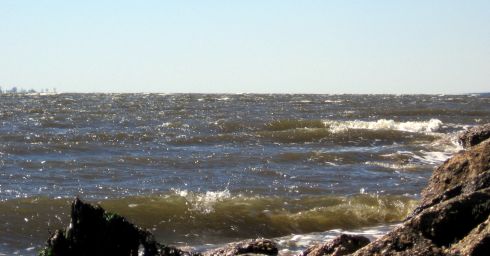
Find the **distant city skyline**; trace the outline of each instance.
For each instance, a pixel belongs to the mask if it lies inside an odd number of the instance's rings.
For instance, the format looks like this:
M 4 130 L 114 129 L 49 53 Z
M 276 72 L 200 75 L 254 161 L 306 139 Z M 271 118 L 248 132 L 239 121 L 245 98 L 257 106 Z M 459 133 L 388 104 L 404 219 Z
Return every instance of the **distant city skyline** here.
M 148 92 L 171 93 L 310 93 L 331 94 L 354 93 L 389 93 L 402 94 L 421 93 L 450 94 L 490 92 L 490 1 L 477 0 L 466 2 L 450 0 L 444 1 L 248 1 L 239 2 L 219 1 L 188 1 L 182 2 L 146 1 L 25 1 L 0 1 L 0 86 L 4 89 L 14 87 L 37 90 L 57 88 L 57 92 Z

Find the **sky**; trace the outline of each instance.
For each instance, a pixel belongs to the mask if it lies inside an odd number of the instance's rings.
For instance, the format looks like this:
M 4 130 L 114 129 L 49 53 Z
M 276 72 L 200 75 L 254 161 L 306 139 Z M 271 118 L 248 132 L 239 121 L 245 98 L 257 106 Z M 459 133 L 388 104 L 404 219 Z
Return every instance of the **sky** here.
M 446 93 L 490 92 L 490 0 L 459 1 L 447 0 L 398 0 L 356 1 L 352 0 L 324 1 L 253 0 L 243 1 L 119 1 L 95 0 L 78 1 L 0 0 L 0 86 L 4 88 L 15 86 L 27 89 L 56 88 L 58 92 L 79 92 L 244 93 Z

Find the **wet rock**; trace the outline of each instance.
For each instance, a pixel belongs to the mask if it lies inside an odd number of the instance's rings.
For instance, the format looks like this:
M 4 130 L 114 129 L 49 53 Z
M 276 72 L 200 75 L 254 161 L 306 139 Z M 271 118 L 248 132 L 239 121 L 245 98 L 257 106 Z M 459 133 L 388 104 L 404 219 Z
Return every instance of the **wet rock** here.
M 277 245 L 273 241 L 265 239 L 254 239 L 252 240 L 248 240 L 236 243 L 230 244 L 224 247 L 216 249 L 203 253 L 204 256 L 223 256 L 244 255 L 256 254 L 265 255 L 277 255 L 278 253 Z
M 342 234 L 331 241 L 321 244 L 315 245 L 309 248 L 300 254 L 300 256 L 316 256 L 329 255 L 334 256 L 347 255 L 352 253 L 356 251 L 369 243 L 369 239 L 363 236 Z
M 489 138 L 490 138 L 490 123 L 481 126 L 477 126 L 470 129 L 462 133 L 459 137 L 459 141 L 464 148 L 467 148 L 476 145 Z
M 40 255 L 47 256 L 59 256 L 70 255 L 74 256 L 91 255 L 143 255 L 147 256 L 158 255 L 162 256 L 167 255 L 171 256 L 192 255 L 176 248 L 168 247 L 160 244 L 155 241 L 151 233 L 140 228 L 132 224 L 119 215 L 106 212 L 103 208 L 85 203 L 76 197 L 71 206 L 71 221 L 69 226 L 65 231 L 61 230 L 56 231 L 48 240 L 46 246 L 40 253 Z

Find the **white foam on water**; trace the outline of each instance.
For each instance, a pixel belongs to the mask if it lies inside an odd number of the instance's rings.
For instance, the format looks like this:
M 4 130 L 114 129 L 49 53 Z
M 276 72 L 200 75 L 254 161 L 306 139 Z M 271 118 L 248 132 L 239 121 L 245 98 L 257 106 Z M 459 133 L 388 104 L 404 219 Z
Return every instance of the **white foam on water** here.
M 389 225 L 372 227 L 355 230 L 350 230 L 335 229 L 323 232 L 318 232 L 303 234 L 294 234 L 287 236 L 276 238 L 273 240 L 278 244 L 279 250 L 279 256 L 288 256 L 297 255 L 309 247 L 318 244 L 327 242 L 342 234 L 359 235 L 365 236 L 372 241 L 384 235 L 399 225 L 398 223 L 393 225 Z
M 324 103 L 341 103 L 344 101 L 340 100 L 324 100 Z
M 362 121 L 358 120 L 350 121 L 324 121 L 325 126 L 330 128 L 331 132 L 344 132 L 351 129 L 383 130 L 393 130 L 418 133 L 422 132 L 425 133 L 430 133 L 438 131 L 441 127 L 443 123 L 437 119 L 431 119 L 428 121 L 415 121 L 399 122 L 392 120 L 384 119 L 380 119 L 376 121 Z
M 423 150 L 419 151 L 421 155 L 420 156 L 415 154 L 414 153 L 413 158 L 418 160 L 423 163 L 430 164 L 437 164 L 441 163 L 445 161 L 453 155 L 453 152 L 449 152 L 427 151 Z
M 189 210 L 196 211 L 207 214 L 214 212 L 214 205 L 218 202 L 231 198 L 231 192 L 227 189 L 220 191 L 207 191 L 204 193 L 189 192 L 188 190 L 173 189 L 173 192 L 177 195 L 183 197 L 189 204 Z
M 401 169 L 405 170 L 410 169 L 416 169 L 418 166 L 414 164 L 402 164 L 390 163 L 374 161 L 367 161 L 363 163 L 367 165 L 377 166 L 389 169 L 399 170 Z M 392 155 L 391 153 L 390 155 Z
M 321 244 L 332 240 L 342 234 L 357 235 L 361 235 L 367 237 L 371 242 L 383 236 L 400 225 L 401 224 L 393 224 L 391 225 L 387 225 L 363 228 L 351 230 L 334 229 L 323 232 L 316 232 L 301 234 L 292 234 L 287 236 L 272 238 L 272 239 L 277 245 L 279 251 L 278 256 L 294 256 L 298 255 L 309 247 L 317 244 Z M 180 247 L 180 249 L 186 249 L 190 251 L 202 252 L 225 246 L 227 244 L 206 244 L 201 246 L 191 247 Z
M 382 130 L 393 130 L 416 133 L 424 133 L 437 137 L 434 141 L 426 145 L 430 149 L 426 150 L 420 150 L 415 152 L 405 151 L 399 151 L 394 154 L 405 155 L 417 161 L 415 163 L 435 165 L 443 162 L 449 158 L 455 153 L 463 149 L 458 140 L 458 136 L 459 132 L 455 132 L 447 134 L 438 132 L 441 128 L 449 127 L 462 129 L 466 127 L 459 127 L 454 124 L 443 124 L 439 119 L 431 119 L 428 121 L 416 121 L 398 122 L 393 120 L 381 119 L 376 121 L 361 121 L 357 120 L 351 121 L 325 121 L 324 123 L 333 133 L 345 132 L 351 129 Z M 364 164 L 377 165 L 384 167 L 396 169 L 403 168 L 414 168 L 417 166 L 412 164 L 395 165 L 371 161 Z M 395 155 L 386 153 L 385 157 L 392 157 Z
M 459 132 L 455 132 L 447 134 L 440 134 L 439 139 L 432 142 L 429 146 L 430 150 L 426 151 L 421 149 L 414 157 L 414 158 L 419 160 L 424 163 L 433 164 L 439 164 L 445 161 L 459 151 L 464 148 L 459 144 L 458 139 Z
M 365 164 L 372 165 L 376 165 L 388 168 L 397 169 L 408 169 L 417 168 L 417 165 L 424 164 L 433 165 L 437 165 L 442 163 L 459 151 L 462 150 L 462 146 L 457 143 L 457 139 L 454 139 L 456 133 L 449 135 L 441 135 L 441 139 L 435 141 L 428 145 L 429 150 L 420 150 L 412 152 L 410 151 L 398 151 L 393 153 L 382 155 L 383 157 L 392 158 L 396 158 L 398 154 L 405 156 L 416 161 L 411 161 L 408 163 L 396 164 L 379 162 L 371 161 L 365 162 Z

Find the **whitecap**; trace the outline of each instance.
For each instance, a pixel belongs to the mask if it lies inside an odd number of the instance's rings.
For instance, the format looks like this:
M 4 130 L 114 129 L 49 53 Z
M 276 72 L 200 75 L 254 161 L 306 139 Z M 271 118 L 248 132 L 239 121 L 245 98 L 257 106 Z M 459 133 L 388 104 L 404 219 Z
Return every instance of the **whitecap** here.
M 392 120 L 384 119 L 380 119 L 376 121 L 362 121 L 358 120 L 350 121 L 324 121 L 325 126 L 329 128 L 332 132 L 344 132 L 351 129 L 381 130 L 394 130 L 401 131 L 418 133 L 420 132 L 429 133 L 438 131 L 441 127 L 443 123 L 437 119 L 431 119 L 428 121 L 415 121 L 399 122 Z
M 429 151 L 420 150 L 422 151 L 418 151 L 422 154 L 420 156 L 418 155 L 414 155 L 413 158 L 418 160 L 423 163 L 430 164 L 438 164 L 443 162 L 450 158 L 453 154 L 452 152 Z

